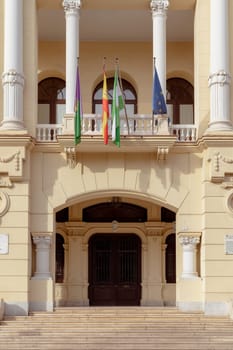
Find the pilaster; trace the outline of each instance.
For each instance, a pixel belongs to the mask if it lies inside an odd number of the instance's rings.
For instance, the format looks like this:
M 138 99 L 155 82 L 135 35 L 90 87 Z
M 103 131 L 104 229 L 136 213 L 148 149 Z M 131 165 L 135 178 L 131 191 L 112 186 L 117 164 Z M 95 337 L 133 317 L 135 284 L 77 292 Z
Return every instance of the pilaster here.
M 33 233 L 32 235 L 33 239 L 33 242 L 36 246 L 36 269 L 34 274 L 33 279 L 51 279 L 50 266 L 50 255 L 51 239 L 51 235 L 38 233 Z
M 182 233 L 179 237 L 179 241 L 183 248 L 183 269 L 182 273 L 181 278 L 186 279 L 192 279 L 198 277 L 196 266 L 196 253 L 197 249 L 196 248 L 197 246 L 200 242 L 200 235 L 194 235 Z

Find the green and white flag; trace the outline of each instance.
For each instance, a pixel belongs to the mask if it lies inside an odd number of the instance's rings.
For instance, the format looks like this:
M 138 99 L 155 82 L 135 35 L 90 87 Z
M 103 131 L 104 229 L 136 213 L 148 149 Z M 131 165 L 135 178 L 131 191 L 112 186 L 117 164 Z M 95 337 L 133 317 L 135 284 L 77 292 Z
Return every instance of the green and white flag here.
M 112 140 L 119 148 L 120 146 L 120 119 L 121 111 L 124 111 L 124 100 L 120 86 L 119 81 L 118 72 L 118 68 L 116 68 L 114 79 L 113 95 L 112 104 Z

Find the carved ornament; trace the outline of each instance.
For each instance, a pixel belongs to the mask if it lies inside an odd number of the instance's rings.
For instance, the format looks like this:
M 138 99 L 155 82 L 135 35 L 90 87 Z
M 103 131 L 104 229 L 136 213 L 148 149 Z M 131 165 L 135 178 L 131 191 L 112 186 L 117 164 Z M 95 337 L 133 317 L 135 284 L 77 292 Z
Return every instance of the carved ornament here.
M 151 0 L 150 6 L 153 13 L 155 12 L 164 13 L 166 12 L 169 6 L 169 0 Z
M 4 191 L 0 191 L 0 217 L 5 215 L 8 211 L 10 206 L 10 199 L 8 194 Z

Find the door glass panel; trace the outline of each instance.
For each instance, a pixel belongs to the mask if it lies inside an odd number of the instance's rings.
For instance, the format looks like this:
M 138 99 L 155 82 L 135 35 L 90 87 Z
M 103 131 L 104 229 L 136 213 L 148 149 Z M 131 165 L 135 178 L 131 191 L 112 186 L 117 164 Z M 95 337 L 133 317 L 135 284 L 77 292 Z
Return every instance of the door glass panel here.
M 193 124 L 193 105 L 183 104 L 184 105 L 180 105 L 180 124 Z
M 121 238 L 119 241 L 119 259 L 120 263 L 119 274 L 119 282 L 128 284 L 137 282 L 137 273 L 138 267 L 137 258 L 138 254 L 137 249 L 137 241 L 134 239 L 130 238 L 126 237 L 128 238 Z
M 38 123 L 41 124 L 49 124 L 50 120 L 50 105 L 48 104 L 38 104 Z
M 56 104 L 56 124 L 62 124 L 63 122 L 63 118 L 65 114 L 65 104 Z
M 94 270 L 94 281 L 97 283 L 105 283 L 110 281 L 111 277 L 111 269 L 110 271 L 111 263 L 111 240 L 102 238 L 97 240 L 94 249 L 94 262 L 93 266 Z

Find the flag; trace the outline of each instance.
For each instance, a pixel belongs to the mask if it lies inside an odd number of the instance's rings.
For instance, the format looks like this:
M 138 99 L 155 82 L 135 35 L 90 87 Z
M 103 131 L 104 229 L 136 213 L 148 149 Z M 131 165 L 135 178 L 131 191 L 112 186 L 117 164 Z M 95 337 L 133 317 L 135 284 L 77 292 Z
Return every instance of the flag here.
M 81 136 L 82 118 L 82 108 L 81 101 L 80 84 L 79 71 L 79 67 L 77 64 L 76 86 L 75 101 L 75 119 L 74 123 L 75 131 L 75 143 L 76 145 L 81 142 Z
M 104 144 L 108 144 L 108 127 L 109 109 L 108 98 L 107 81 L 105 71 L 104 69 L 103 89 L 102 100 L 102 129 L 104 141 Z
M 152 108 L 153 114 L 156 115 L 167 114 L 167 109 L 164 97 L 160 83 L 156 67 L 155 66 L 154 73 L 153 89 Z
M 119 148 L 120 146 L 120 115 L 122 110 L 124 110 L 124 101 L 122 93 L 119 82 L 118 71 L 117 67 L 116 69 L 114 79 L 113 95 L 112 104 L 112 140 Z

